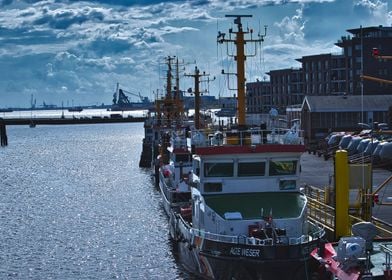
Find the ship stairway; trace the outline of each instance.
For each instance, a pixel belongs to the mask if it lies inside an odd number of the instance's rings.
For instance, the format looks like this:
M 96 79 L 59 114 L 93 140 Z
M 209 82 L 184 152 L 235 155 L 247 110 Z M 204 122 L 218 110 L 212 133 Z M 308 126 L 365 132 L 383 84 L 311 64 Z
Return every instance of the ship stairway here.
M 331 241 L 337 241 L 331 239 L 334 239 L 335 223 L 335 210 L 332 199 L 331 200 L 329 192 L 324 189 L 306 185 L 304 188 L 304 192 L 307 197 L 308 203 L 308 217 L 310 221 L 317 223 L 321 225 L 325 228 L 327 235 L 327 239 Z M 372 216 L 370 220 L 376 227 L 378 230 L 378 238 L 392 238 L 392 225 L 373 216 Z M 366 222 L 360 216 L 360 207 L 358 210 L 357 208 L 353 209 L 349 208 L 349 218 L 350 226 L 356 223 L 361 222 Z

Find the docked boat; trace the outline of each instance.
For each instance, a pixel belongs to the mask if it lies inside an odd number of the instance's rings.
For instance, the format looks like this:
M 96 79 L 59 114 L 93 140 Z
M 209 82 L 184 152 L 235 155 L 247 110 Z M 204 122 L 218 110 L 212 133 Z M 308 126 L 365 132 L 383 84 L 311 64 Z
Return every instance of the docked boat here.
M 191 191 L 191 202 L 178 210 L 173 209 L 174 223 L 171 225 L 179 243 L 179 254 L 181 260 L 187 268 L 195 273 L 211 279 L 306 279 L 310 257 L 309 253 L 316 248 L 325 231 L 307 219 L 307 198 L 299 189 L 300 156 L 306 150 L 302 142 L 293 142 L 295 131 L 289 130 L 282 134 L 273 135 L 267 131 L 254 130 L 248 131 L 225 131 L 221 137 L 204 142 L 205 145 L 196 146 L 193 158 L 193 172 L 188 180 Z M 192 137 L 204 138 L 195 132 Z M 266 135 L 266 142 L 262 140 Z
M 70 112 L 82 112 L 83 111 L 83 107 L 81 106 L 74 106 L 76 107 L 72 107 L 67 110 Z
M 173 208 L 177 208 L 177 209 L 185 204 L 189 203 L 191 197 L 190 188 L 186 181 L 192 168 L 192 156 L 190 151 L 187 147 L 186 130 L 179 130 L 166 133 L 163 137 L 161 150 L 166 152 L 160 155 L 159 158 L 160 166 L 158 172 L 159 179 L 158 182 L 163 199 L 163 206 L 168 216 L 171 217 Z M 175 238 L 174 233 L 171 237 Z
M 187 269 L 199 276 L 210 279 L 307 279 L 310 269 L 311 258 L 310 254 L 324 236 L 324 229 L 307 218 L 308 201 L 306 195 L 302 193 L 299 185 L 300 167 L 300 158 L 305 149 L 298 124 L 294 124 L 290 129 L 281 129 L 277 127 L 278 120 L 274 110 L 271 110 L 271 126 L 267 129 L 247 126 L 245 122 L 245 88 L 238 87 L 238 126 L 221 127 L 213 133 L 211 127 L 207 130 L 192 130 L 187 142 L 192 153 L 192 171 L 186 179 L 191 192 L 191 201 L 178 208 L 172 208 L 172 216 L 170 220 L 170 229 L 178 243 L 179 259 Z M 245 58 L 241 45 L 246 43 L 243 37 L 245 33 L 242 28 L 241 17 L 236 14 L 234 22 L 238 28 L 238 32 L 229 31 L 236 34 L 236 39 L 225 39 L 224 33 L 219 33 L 218 42 L 235 42 L 237 49 L 237 85 L 244 85 L 245 78 L 243 69 Z M 256 43 L 263 38 L 249 40 Z

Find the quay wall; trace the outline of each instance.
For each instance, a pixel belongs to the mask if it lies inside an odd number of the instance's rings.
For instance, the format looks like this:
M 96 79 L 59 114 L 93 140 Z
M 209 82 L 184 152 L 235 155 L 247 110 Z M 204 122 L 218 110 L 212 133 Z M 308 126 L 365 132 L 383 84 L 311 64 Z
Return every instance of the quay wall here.
M 5 125 L 28 125 L 32 123 L 36 125 L 55 125 L 68 124 L 66 125 L 73 124 L 87 124 L 110 123 L 119 123 L 140 122 L 144 122 L 145 117 L 128 117 L 126 118 L 41 118 L 25 119 L 27 118 L 4 119 Z

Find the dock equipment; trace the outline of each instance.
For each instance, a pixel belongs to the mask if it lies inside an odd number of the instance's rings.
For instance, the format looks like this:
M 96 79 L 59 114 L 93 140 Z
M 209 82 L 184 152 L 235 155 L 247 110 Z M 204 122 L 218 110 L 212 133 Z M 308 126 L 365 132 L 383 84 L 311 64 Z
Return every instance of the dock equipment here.
M 388 186 L 392 184 L 392 176 L 390 176 L 373 190 L 371 180 L 371 164 L 348 164 L 347 153 L 344 151 L 337 151 L 335 158 L 335 187 L 330 186 L 323 189 L 312 186 L 305 186 L 304 190 L 308 200 L 308 215 L 309 219 L 323 225 L 326 230 L 328 239 L 337 241 L 340 237 L 350 235 L 349 231 L 352 225 L 359 222 L 371 222 L 376 225 L 378 232 L 378 237 L 385 238 L 392 237 L 392 225 L 373 216 L 372 211 L 373 206 L 378 205 L 390 206 L 392 203 L 383 200 L 379 195 L 380 191 Z

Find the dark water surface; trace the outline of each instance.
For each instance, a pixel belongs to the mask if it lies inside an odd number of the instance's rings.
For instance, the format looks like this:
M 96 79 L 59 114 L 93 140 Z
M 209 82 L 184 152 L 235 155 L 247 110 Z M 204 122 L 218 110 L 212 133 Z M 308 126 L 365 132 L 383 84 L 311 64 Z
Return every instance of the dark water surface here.
M 150 170 L 139 169 L 138 165 L 143 135 L 143 123 L 134 123 L 130 124 L 110 124 L 63 126 L 39 126 L 32 128 L 25 126 L 7 126 L 9 146 L 5 148 L 0 148 L 0 279 L 188 279 L 187 275 L 176 262 L 168 232 L 167 219 L 163 211 L 159 192 L 153 185 Z

